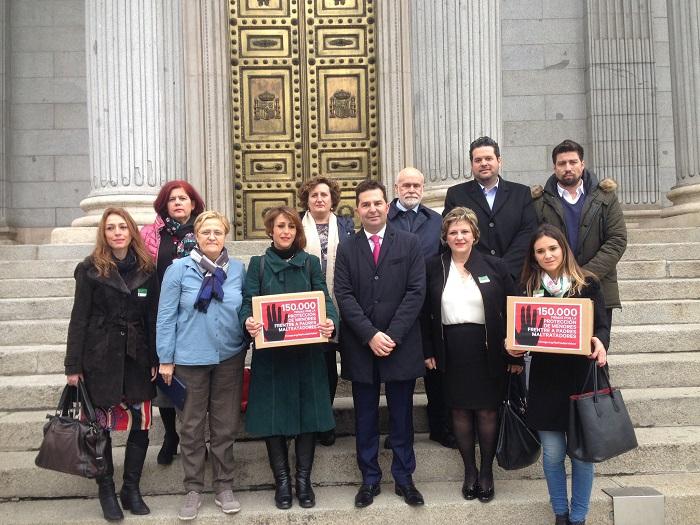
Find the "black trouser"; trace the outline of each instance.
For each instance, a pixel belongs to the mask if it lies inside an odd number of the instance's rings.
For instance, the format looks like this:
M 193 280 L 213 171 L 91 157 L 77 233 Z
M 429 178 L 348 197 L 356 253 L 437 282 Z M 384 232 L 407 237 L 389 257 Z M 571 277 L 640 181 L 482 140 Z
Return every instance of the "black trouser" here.
M 338 382 L 337 361 L 336 350 L 339 344 L 330 342 L 324 345 L 323 354 L 327 369 L 327 373 L 330 397 L 331 404 L 332 406 L 335 396 Z

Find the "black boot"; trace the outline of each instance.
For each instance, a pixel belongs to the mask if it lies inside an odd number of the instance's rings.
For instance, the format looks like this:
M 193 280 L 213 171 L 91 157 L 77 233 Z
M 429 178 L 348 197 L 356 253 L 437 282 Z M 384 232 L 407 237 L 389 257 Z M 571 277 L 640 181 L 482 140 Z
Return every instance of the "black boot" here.
M 270 465 L 272 470 L 275 481 L 275 502 L 278 509 L 289 509 L 292 505 L 292 493 L 288 457 L 287 442 L 285 436 L 274 436 L 266 438 L 266 443 Z
M 131 441 L 127 441 L 124 466 L 123 483 L 120 493 L 120 498 L 123 509 L 130 510 L 133 515 L 145 515 L 150 513 L 150 509 L 145 503 L 141 495 L 139 485 L 148 446 L 148 438 L 145 436 L 145 443 L 141 442 L 137 443 Z
M 159 409 L 165 432 L 163 444 L 157 456 L 157 463 L 161 465 L 170 465 L 173 460 L 173 456 L 176 455 L 179 443 L 179 436 L 176 431 L 176 413 L 174 408 L 162 407 Z
M 124 516 L 117 500 L 113 478 L 114 471 L 113 466 L 111 440 L 109 437 L 104 453 L 107 469 L 104 476 L 96 479 L 98 486 L 98 495 L 104 518 L 109 521 L 115 521 L 122 520 Z
M 296 484 L 295 489 L 299 504 L 303 508 L 310 508 L 315 506 L 315 496 L 310 478 L 313 462 L 316 442 L 314 433 L 305 433 L 297 436 L 295 442 L 296 464 Z

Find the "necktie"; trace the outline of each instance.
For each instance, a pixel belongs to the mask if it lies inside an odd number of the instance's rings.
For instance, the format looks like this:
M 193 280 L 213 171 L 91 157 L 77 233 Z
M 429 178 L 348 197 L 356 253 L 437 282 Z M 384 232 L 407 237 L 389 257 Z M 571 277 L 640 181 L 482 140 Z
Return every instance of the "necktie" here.
M 408 211 L 403 212 L 406 219 L 406 222 L 408 227 L 408 231 L 411 232 L 413 231 L 413 226 L 415 219 L 416 214 L 415 212 L 411 210 L 406 210 Z
M 375 234 L 371 236 L 370 235 L 370 239 L 374 245 L 372 253 L 375 264 L 376 265 L 377 265 L 379 257 L 380 251 L 380 237 Z

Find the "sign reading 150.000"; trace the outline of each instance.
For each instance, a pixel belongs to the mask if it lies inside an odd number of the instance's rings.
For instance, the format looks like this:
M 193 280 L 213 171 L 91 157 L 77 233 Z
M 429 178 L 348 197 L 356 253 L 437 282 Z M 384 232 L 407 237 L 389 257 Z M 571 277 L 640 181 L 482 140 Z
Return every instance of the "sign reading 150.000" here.
M 322 336 L 319 329 L 319 323 L 326 318 L 324 293 L 320 291 L 270 295 L 253 297 L 252 301 L 253 309 L 253 317 L 264 326 L 255 340 L 255 348 L 263 348 L 304 344 L 312 343 L 327 342 L 327 338 Z

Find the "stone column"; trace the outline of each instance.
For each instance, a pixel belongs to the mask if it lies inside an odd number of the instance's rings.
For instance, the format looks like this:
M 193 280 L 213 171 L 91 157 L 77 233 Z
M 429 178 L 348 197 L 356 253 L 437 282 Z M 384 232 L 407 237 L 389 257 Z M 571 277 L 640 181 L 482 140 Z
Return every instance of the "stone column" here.
M 468 147 L 473 139 L 487 134 L 498 141 L 502 141 L 502 118 L 501 114 L 502 94 L 500 18 L 500 0 L 445 0 L 441 2 L 426 2 L 422 0 L 413 0 L 411 34 L 413 112 L 413 145 L 415 166 L 426 175 L 426 203 L 435 207 L 443 206 L 446 188 L 471 176 Z
M 676 184 L 667 195 L 673 205 L 662 210 L 662 217 L 673 217 L 673 223 L 700 225 L 700 128 L 698 124 L 700 120 L 700 0 L 672 0 L 667 2 L 670 46 L 673 111 L 676 164 Z
M 8 94 L 7 83 L 8 73 L 7 69 L 9 48 L 9 33 L 7 29 L 8 21 L 8 6 L 6 0 L 0 0 L 0 244 L 12 244 L 15 234 L 14 230 L 8 226 L 7 217 L 9 206 L 9 187 L 7 163 L 7 141 L 8 115 L 8 103 L 7 98 Z
M 230 83 L 228 3 L 220 0 L 184 0 L 183 5 L 183 23 L 184 45 L 187 155 L 188 179 L 200 192 L 208 207 L 224 213 L 233 221 L 233 177 L 231 153 L 230 116 Z
M 163 182 L 186 177 L 186 154 L 182 22 L 182 3 L 178 0 L 90 0 L 86 4 L 87 97 L 91 179 L 91 193 L 80 204 L 87 215 L 74 221 L 72 226 L 96 226 L 104 207 L 117 205 L 127 207 L 139 224 L 151 222 L 154 217 L 152 202 Z
M 380 158 L 382 179 L 391 195 L 396 175 L 402 168 L 413 165 L 413 113 L 411 87 L 411 29 L 410 0 L 377 1 L 377 44 L 379 104 L 380 134 Z

